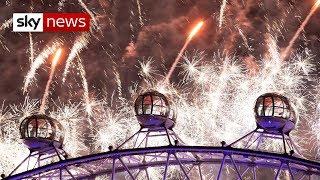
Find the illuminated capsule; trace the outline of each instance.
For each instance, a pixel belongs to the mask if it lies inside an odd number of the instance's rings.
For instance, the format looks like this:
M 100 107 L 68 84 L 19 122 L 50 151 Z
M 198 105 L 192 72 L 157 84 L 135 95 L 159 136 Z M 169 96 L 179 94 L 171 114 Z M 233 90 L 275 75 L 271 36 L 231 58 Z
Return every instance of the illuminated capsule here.
M 168 99 L 162 94 L 156 91 L 149 91 L 142 94 L 136 99 L 135 104 L 135 113 L 141 127 L 151 128 L 154 127 L 164 127 L 170 129 L 175 125 L 176 117 L 176 115 L 174 111 L 170 107 L 170 105 Z
M 258 127 L 270 132 L 284 133 L 288 133 L 293 129 L 294 129 L 296 122 L 296 116 L 294 111 L 288 99 L 285 97 L 279 94 L 275 93 L 266 93 L 257 98 L 257 99 L 255 107 L 255 116 Z
M 26 145 L 31 149 L 35 149 L 47 147 L 52 145 L 59 148 L 61 147 L 64 139 L 64 131 L 62 125 L 56 120 L 52 118 L 45 115 L 33 115 L 28 117 L 27 117 L 22 121 L 20 125 L 20 129 L 21 137 Z

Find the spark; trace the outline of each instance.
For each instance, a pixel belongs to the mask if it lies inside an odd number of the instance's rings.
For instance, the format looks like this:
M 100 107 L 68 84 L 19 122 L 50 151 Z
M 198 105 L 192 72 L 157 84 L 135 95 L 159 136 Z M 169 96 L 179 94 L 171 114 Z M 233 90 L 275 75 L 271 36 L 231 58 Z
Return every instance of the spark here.
M 49 91 L 52 80 L 55 70 L 57 64 L 60 58 L 62 53 L 62 49 L 60 47 L 56 52 L 54 57 L 52 61 L 51 69 L 48 81 L 47 82 L 43 97 L 42 99 L 40 108 L 39 113 L 44 114 L 45 112 L 46 105 L 47 103 L 47 99 L 49 95 Z
M 154 73 L 155 75 L 155 70 L 154 70 L 152 65 L 154 62 L 152 57 L 150 57 L 146 60 L 141 61 L 143 62 L 139 62 L 139 66 L 140 66 L 139 68 L 141 69 L 139 73 L 142 76 L 146 78 L 151 78 Z
M 175 60 L 169 71 L 167 75 L 166 74 L 165 82 L 169 83 L 170 78 L 173 72 L 182 56 L 189 43 L 190 43 L 192 39 L 201 28 L 203 26 L 204 22 L 205 21 L 200 21 L 192 30 L 187 38 L 187 39 L 181 50 L 179 51 L 178 55 Z
M 222 4 L 220 9 L 219 22 L 219 28 L 221 28 L 224 20 L 224 15 L 227 2 L 227 0 L 222 0 Z
M 298 38 L 301 33 L 304 29 L 305 27 L 308 23 L 310 19 L 314 14 L 320 5 L 320 0 L 317 0 L 311 9 L 310 12 L 302 23 L 298 29 L 295 33 L 291 40 L 289 41 L 289 45 L 287 46 L 282 54 L 282 60 L 285 60 L 289 54 L 295 42 Z
M 205 56 L 205 52 L 203 51 L 195 51 L 191 56 L 186 53 L 187 54 L 184 54 L 182 58 L 183 58 L 185 63 L 182 64 L 182 68 L 184 69 L 183 73 L 184 75 L 183 82 L 188 83 L 186 82 L 190 82 L 193 78 L 197 80 L 199 81 L 197 82 L 201 82 L 205 79 L 203 79 L 204 75 L 204 71 L 202 68 L 201 70 L 200 61 L 202 61 Z
M 74 58 L 88 45 L 89 41 L 89 36 L 91 36 L 87 33 L 83 33 L 83 34 L 77 37 L 71 50 L 69 55 L 68 56 L 63 74 L 62 81 L 65 82 L 66 80 L 67 75 L 69 71 L 69 69 L 72 63 Z

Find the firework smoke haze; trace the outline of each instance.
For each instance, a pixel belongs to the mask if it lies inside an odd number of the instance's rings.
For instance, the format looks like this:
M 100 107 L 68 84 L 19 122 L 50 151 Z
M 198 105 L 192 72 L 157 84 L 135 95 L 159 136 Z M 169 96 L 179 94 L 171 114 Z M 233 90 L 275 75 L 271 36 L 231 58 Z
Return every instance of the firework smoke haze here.
M 287 46 L 282 54 L 282 57 L 280 57 L 284 60 L 288 57 L 293 46 L 295 42 L 298 38 L 301 33 L 304 29 L 305 27 L 308 23 L 310 19 L 314 14 L 319 7 L 320 5 L 320 0 L 317 0 L 311 9 L 309 13 L 300 26 L 290 41 L 288 46 Z
M 176 58 L 167 75 L 166 74 L 165 82 L 168 83 L 169 83 L 170 79 L 171 76 L 178 63 L 182 56 L 185 50 L 192 39 L 201 28 L 203 26 L 204 22 L 202 21 L 200 21 L 192 30 L 188 36 L 187 39 L 182 48 L 179 52 Z
M 44 114 L 45 114 L 45 110 L 47 102 L 48 97 L 50 92 L 50 87 L 55 70 L 57 64 L 60 58 L 62 53 L 62 49 L 60 47 L 56 52 L 52 61 L 51 69 L 48 81 L 47 82 L 43 97 L 42 99 L 40 108 L 39 113 Z

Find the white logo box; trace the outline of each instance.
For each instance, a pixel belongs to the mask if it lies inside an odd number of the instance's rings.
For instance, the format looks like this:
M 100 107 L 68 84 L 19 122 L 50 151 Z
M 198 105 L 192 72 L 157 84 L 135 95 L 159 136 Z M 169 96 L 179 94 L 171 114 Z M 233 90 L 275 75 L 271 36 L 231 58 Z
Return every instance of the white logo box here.
M 43 32 L 43 13 L 13 13 L 13 31 L 16 32 Z

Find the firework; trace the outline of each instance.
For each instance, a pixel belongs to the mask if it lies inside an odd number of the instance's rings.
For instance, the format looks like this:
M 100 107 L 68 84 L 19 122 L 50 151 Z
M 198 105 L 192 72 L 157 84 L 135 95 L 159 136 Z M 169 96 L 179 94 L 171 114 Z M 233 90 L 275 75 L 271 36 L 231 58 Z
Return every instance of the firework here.
M 62 81 L 65 82 L 66 80 L 67 75 L 69 71 L 69 69 L 74 59 L 83 49 L 84 48 L 88 45 L 89 41 L 89 39 L 90 35 L 87 33 L 83 33 L 83 34 L 77 37 L 71 50 L 66 61 L 65 69 L 64 69 Z
M 121 98 L 122 94 L 122 85 L 119 72 L 114 68 L 114 71 L 115 79 L 117 86 L 118 94 Z
M 33 41 L 32 34 L 33 33 L 29 32 L 29 44 L 30 50 L 29 48 L 30 54 L 30 58 L 29 59 L 31 64 L 33 62 L 34 58 L 34 46 Z
M 12 24 L 12 18 L 11 18 L 7 20 L 0 26 L 0 33 L 6 29 Z M 0 34 L 0 43 L 3 48 L 9 52 L 10 52 L 10 51 L 7 46 L 3 43 L 1 39 L 3 39 L 3 36 Z
M 82 63 L 82 61 L 79 55 L 78 56 L 78 69 L 79 69 L 82 81 L 82 85 L 84 90 L 83 98 L 84 97 L 85 106 L 86 111 L 90 117 L 92 115 L 92 108 L 90 102 L 88 86 L 88 83 L 86 79 L 86 73 L 84 67 Z M 92 124 L 90 120 L 90 119 L 89 117 L 89 122 L 91 126 Z
M 36 72 L 38 69 L 52 53 L 55 52 L 58 47 L 61 46 L 61 42 L 59 41 L 55 41 L 50 45 L 45 47 L 42 51 L 34 60 L 31 64 L 30 69 L 27 74 L 25 78 L 25 80 L 23 89 L 24 93 L 28 91 L 27 90 L 35 76 Z
M 139 62 L 139 68 L 141 69 L 139 73 L 139 75 L 140 75 L 146 80 L 150 79 L 149 78 L 153 79 L 151 78 L 155 75 L 159 75 L 155 69 L 155 67 L 153 67 L 153 64 L 154 62 L 152 57 L 150 57 L 148 58 L 145 60 L 144 58 L 143 60 Z
M 78 1 L 82 8 L 83 7 L 84 8 L 86 12 L 90 15 L 91 18 L 94 23 L 95 27 L 98 28 L 98 24 L 96 19 L 94 15 L 89 9 L 86 5 L 82 0 L 78 0 Z
M 309 15 L 299 29 L 289 45 L 283 56 L 281 56 L 276 36 L 272 33 L 266 35 L 267 53 L 260 56 L 264 57 L 255 62 L 258 70 L 253 74 L 249 74 L 250 69 L 243 62 L 242 57 L 232 56 L 218 52 L 208 55 L 206 51 L 197 50 L 190 53 L 185 52 L 187 46 L 203 25 L 203 22 L 198 23 L 190 33 L 167 75 L 157 69 L 157 63 L 151 58 L 139 63 L 139 80 L 129 85 L 130 94 L 126 95 L 121 79 L 122 75 L 117 71 L 117 67 L 111 67 L 105 71 L 113 71 L 114 79 L 117 89 L 110 95 L 105 92 L 105 97 L 94 98 L 90 99 L 85 67 L 79 55 L 89 43 L 90 34 L 86 33 L 79 35 L 75 40 L 68 56 L 62 79 L 64 83 L 74 61 L 81 77 L 82 87 L 84 91 L 83 101 L 70 102 L 57 104 L 53 102 L 56 106 L 51 107 L 46 111 L 53 117 L 59 120 L 66 130 L 64 146 L 65 150 L 73 157 L 89 153 L 101 151 L 107 151 L 110 145 L 115 147 L 120 144 L 139 128 L 132 106 L 134 98 L 138 93 L 148 89 L 154 89 L 170 97 L 178 115 L 177 123 L 174 129 L 187 145 L 220 145 L 220 141 L 232 142 L 252 130 L 256 128 L 256 124 L 253 109 L 257 97 L 266 92 L 276 92 L 281 93 L 290 98 L 300 118 L 297 124 L 298 131 L 307 127 L 302 123 L 306 121 L 313 131 L 309 134 L 316 139 L 313 148 L 319 147 L 320 141 L 318 130 L 320 126 L 319 120 L 315 121 L 310 121 L 314 106 L 313 101 L 319 102 L 319 98 L 314 97 L 312 84 L 316 84 L 319 77 L 313 75 L 317 70 L 312 62 L 314 57 L 308 49 L 296 53 L 285 61 L 280 60 L 287 57 L 294 42 L 299 35 L 310 18 L 320 4 L 320 0 L 318 0 L 312 9 Z M 3 104 L 0 110 L 0 126 L 2 138 L 0 140 L 1 154 L 0 171 L 5 172 L 9 171 L 28 153 L 19 139 L 19 124 L 23 118 L 38 112 L 39 101 L 26 97 L 22 105 L 10 105 L 8 109 Z M 25 93 L 32 82 L 37 71 L 50 55 L 56 52 L 55 57 L 61 49 L 57 50 L 61 46 L 61 41 L 57 41 L 45 47 L 39 55 L 34 58 L 33 39 L 31 32 L 29 35 L 31 67 L 25 79 L 24 90 Z M 180 59 L 183 59 L 182 67 L 183 71 L 179 72 L 177 79 L 182 79 L 175 85 L 159 82 L 159 77 L 166 76 L 166 81 L 168 82 Z M 53 60 L 50 75 L 41 104 L 40 112 L 44 112 L 57 60 Z M 220 29 L 223 24 L 227 0 L 223 0 L 220 11 L 219 25 Z M 277 151 L 279 144 L 272 142 L 265 142 L 262 147 Z M 147 167 L 151 177 L 161 177 L 161 171 Z M 239 33 L 247 49 L 251 51 L 248 41 L 242 30 L 238 28 Z M 79 4 L 89 13 L 95 23 L 94 15 L 83 2 L 79 0 Z M 141 2 L 137 0 L 140 24 L 142 27 Z M 11 20 L 1 26 L 0 30 L 6 29 Z M 63 7 L 64 0 L 60 0 L 59 8 Z M 88 116 L 94 120 L 93 124 L 89 118 L 89 127 L 87 122 Z M 297 131 L 293 131 L 293 138 L 298 136 Z M 140 81 L 145 83 L 139 88 Z M 269 27 L 276 29 L 282 29 L 277 27 Z M 17 154 L 13 159 L 12 154 Z M 153 144 L 159 144 L 156 140 Z
M 320 0 L 317 0 L 311 9 L 309 14 L 308 15 L 302 23 L 298 29 L 295 33 L 291 40 L 289 41 L 289 45 L 287 46 L 282 54 L 282 59 L 285 60 L 289 54 L 292 48 L 292 47 L 299 36 L 304 29 L 305 27 L 308 23 L 310 19 L 316 11 L 320 5 Z
M 203 21 L 200 21 L 192 30 L 187 38 L 187 39 L 181 50 L 179 51 L 178 55 L 175 60 L 168 73 L 166 76 L 166 82 L 169 82 L 171 76 L 178 63 L 182 56 L 185 50 L 192 39 L 199 30 L 200 30 L 204 23 Z
M 80 107 L 82 103 L 76 103 L 78 102 L 73 103 L 71 102 L 63 103 L 59 101 L 60 102 L 54 102 L 55 106 L 55 110 L 50 111 L 50 116 L 51 116 L 59 121 L 63 126 L 65 131 L 64 148 L 68 153 L 70 156 L 74 157 L 79 156 L 81 152 L 85 152 L 87 149 L 83 142 L 84 141 L 83 136 L 84 132 L 83 131 L 84 127 L 87 127 L 85 114 Z
M 0 32 L 4 30 L 9 27 L 11 26 L 9 25 L 11 25 L 13 21 L 11 17 L 10 19 L 6 20 L 0 27 Z
M 224 15 L 227 2 L 227 0 L 222 0 L 222 4 L 220 9 L 219 22 L 219 28 L 221 28 L 224 20 Z
M 139 20 L 141 28 L 144 24 L 143 21 L 141 8 L 141 4 L 140 0 L 136 0 L 138 10 L 139 16 Z
M 239 33 L 243 40 L 245 46 L 248 50 L 249 51 L 253 51 L 253 48 L 250 47 L 247 39 L 243 32 L 240 28 L 237 28 Z
M 55 70 L 57 64 L 60 58 L 62 53 L 62 49 L 58 49 L 56 52 L 54 57 L 52 61 L 51 69 L 48 81 L 47 82 L 44 94 L 42 99 L 40 108 L 39 112 L 43 114 L 45 113 L 45 111 L 47 100 L 49 93 L 49 91 L 52 80 Z

